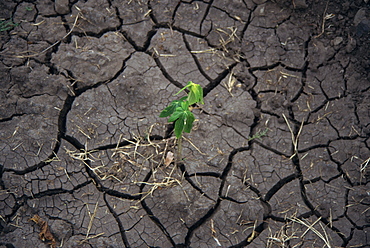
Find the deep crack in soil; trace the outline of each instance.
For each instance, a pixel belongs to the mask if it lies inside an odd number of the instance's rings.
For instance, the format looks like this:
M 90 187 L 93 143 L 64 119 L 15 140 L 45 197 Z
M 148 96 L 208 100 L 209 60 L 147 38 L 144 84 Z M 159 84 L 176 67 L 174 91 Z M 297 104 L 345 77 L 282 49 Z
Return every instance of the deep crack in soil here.
M 370 52 L 370 10 L 368 0 L 205 0 L 201 1 L 143 0 L 15 0 L 2 0 L 0 4 L 0 127 L 0 247 L 235 247 L 370 247 Z M 157 116 L 189 80 L 199 84 L 204 88 L 205 104 L 192 110 L 197 117 L 192 133 L 185 136 L 183 143 L 183 161 L 176 164 L 169 157 L 177 149 L 171 126 Z

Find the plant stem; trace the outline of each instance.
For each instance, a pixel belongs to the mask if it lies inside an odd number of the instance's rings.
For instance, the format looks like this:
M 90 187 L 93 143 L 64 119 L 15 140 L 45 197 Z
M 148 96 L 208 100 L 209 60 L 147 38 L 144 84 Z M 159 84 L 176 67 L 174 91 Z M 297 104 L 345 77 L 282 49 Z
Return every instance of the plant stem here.
M 179 162 L 182 161 L 182 134 L 177 140 L 177 151 L 176 164 L 177 164 L 181 163 Z

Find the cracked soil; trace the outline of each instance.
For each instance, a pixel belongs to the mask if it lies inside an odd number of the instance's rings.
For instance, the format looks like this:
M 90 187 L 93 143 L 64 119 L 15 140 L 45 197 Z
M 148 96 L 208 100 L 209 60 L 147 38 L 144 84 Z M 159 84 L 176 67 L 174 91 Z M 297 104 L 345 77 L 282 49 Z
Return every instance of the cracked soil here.
M 370 4 L 364 0 L 90 0 L 1 0 L 0 6 L 0 247 L 64 247 L 69 248 L 108 247 L 370 247 L 370 31 Z M 169 156 L 176 151 L 173 126 L 157 116 L 189 80 L 204 87 L 204 104 L 193 109 L 196 119 L 192 134 L 186 134 L 183 143 L 183 160 L 175 164 Z

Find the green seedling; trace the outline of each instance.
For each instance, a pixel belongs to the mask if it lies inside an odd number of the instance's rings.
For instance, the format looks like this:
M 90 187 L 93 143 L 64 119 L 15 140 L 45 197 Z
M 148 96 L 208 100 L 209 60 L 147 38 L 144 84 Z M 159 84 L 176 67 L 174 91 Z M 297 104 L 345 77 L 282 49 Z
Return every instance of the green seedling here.
M 191 105 L 198 103 L 204 104 L 203 97 L 203 90 L 201 86 L 190 81 L 187 85 L 174 95 L 177 95 L 186 89 L 189 89 L 189 93 L 188 96 L 183 97 L 178 100 L 172 101 L 169 106 L 164 109 L 160 114 L 159 117 L 169 117 L 168 122 L 174 122 L 175 126 L 174 127 L 174 132 L 178 140 L 182 137 L 183 132 L 190 133 L 194 122 L 195 118 L 193 114 L 190 109 Z
M 179 94 L 186 89 L 190 90 L 189 91 L 188 95 L 177 100 L 172 101 L 160 114 L 159 117 L 169 117 L 168 122 L 174 122 L 174 132 L 177 139 L 177 161 L 180 161 L 182 158 L 182 138 L 183 132 L 190 133 L 192 129 L 195 118 L 191 110 L 191 105 L 196 104 L 204 104 L 203 97 L 203 90 L 201 86 L 190 81 L 189 81 L 186 86 L 179 91 L 175 95 Z
M 259 131 L 251 137 L 248 137 L 248 141 L 250 141 L 256 139 L 260 139 L 265 136 L 268 134 L 266 133 L 270 130 L 267 128 L 265 130 L 261 131 Z
M 18 23 L 14 23 L 14 22 L 10 20 L 6 21 L 8 20 L 0 20 L 0 32 L 2 31 L 6 31 L 10 30 L 19 25 Z

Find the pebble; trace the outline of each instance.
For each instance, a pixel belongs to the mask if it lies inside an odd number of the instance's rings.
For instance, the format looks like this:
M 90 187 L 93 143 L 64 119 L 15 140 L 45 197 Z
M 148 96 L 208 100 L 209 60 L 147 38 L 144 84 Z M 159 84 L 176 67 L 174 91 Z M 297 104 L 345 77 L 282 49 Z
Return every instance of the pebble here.
M 306 2 L 306 0 L 295 0 L 294 2 L 296 10 L 297 9 L 304 9 L 308 8 L 308 6 Z
M 366 20 L 366 9 L 364 8 L 360 8 L 362 9 L 359 9 L 355 15 L 353 22 L 356 27 L 361 21 Z
M 333 47 L 334 46 L 338 46 L 339 45 L 343 42 L 343 38 L 341 37 L 338 37 L 334 38 L 334 40 L 332 42 Z

